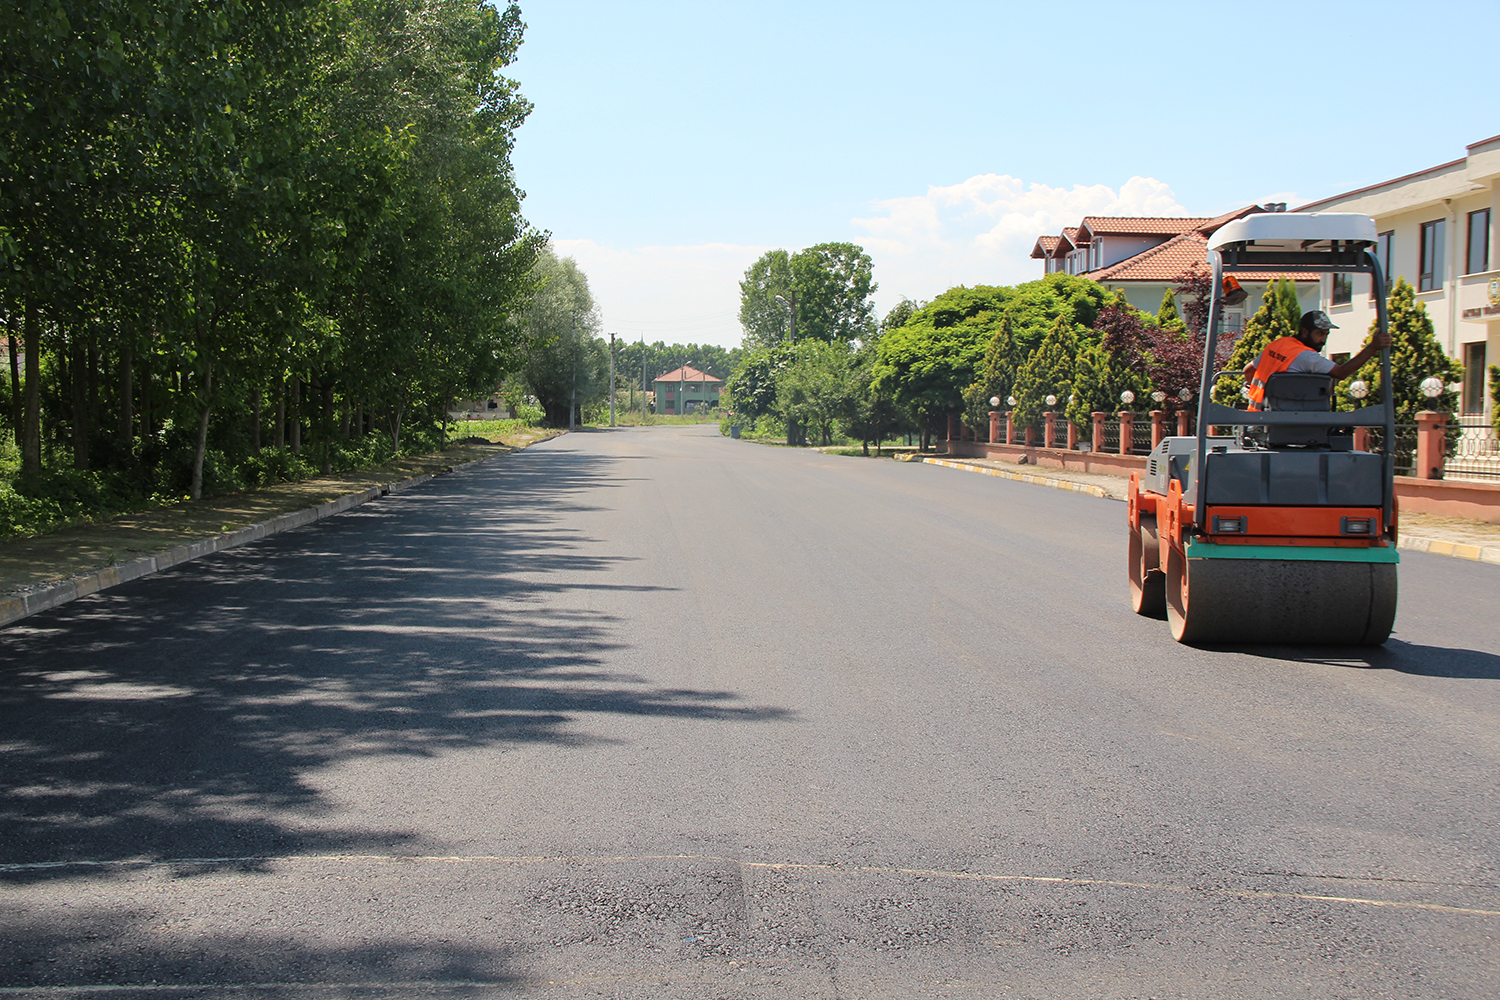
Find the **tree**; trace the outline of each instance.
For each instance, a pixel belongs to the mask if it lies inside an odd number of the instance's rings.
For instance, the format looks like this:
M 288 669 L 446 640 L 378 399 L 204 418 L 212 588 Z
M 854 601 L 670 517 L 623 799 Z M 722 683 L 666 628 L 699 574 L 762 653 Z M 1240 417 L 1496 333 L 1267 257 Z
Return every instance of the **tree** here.
M 806 340 L 792 346 L 790 359 L 777 377 L 777 406 L 779 411 L 799 427 L 815 430 L 821 445 L 831 444 L 834 424 L 853 416 L 856 384 L 853 378 L 854 356 L 849 344 L 837 341 Z
M 530 345 L 520 371 L 525 384 L 538 401 L 550 426 L 569 426 L 571 413 L 580 412 L 585 405 L 607 394 L 608 359 L 607 348 L 598 336 L 599 322 L 598 311 L 588 287 L 587 279 L 572 258 L 559 258 L 548 249 L 540 256 L 532 270 L 539 286 L 523 314 Z
M 1086 346 L 1079 351 L 1072 381 L 1072 393 L 1067 410 L 1068 420 L 1080 426 L 1089 425 L 1094 411 L 1113 413 L 1121 409 L 1140 409 L 1147 399 L 1150 389 L 1149 381 L 1142 375 L 1121 364 L 1103 343 Z M 1134 393 L 1136 402 L 1128 405 L 1121 400 L 1121 395 L 1126 389 Z
M 1445 411 L 1451 418 L 1458 412 L 1458 393 L 1449 386 L 1461 380 L 1462 366 L 1447 355 L 1434 335 L 1431 317 L 1427 314 L 1426 303 L 1417 301 L 1413 287 L 1402 278 L 1398 278 L 1387 299 L 1388 328 L 1392 337 L 1391 356 L 1392 397 L 1396 407 L 1396 423 L 1414 423 L 1419 410 Z M 1378 353 L 1354 375 L 1339 384 L 1335 391 L 1341 406 L 1347 406 L 1348 388 L 1356 378 L 1363 380 L 1370 389 L 1364 405 L 1376 404 L 1386 398 L 1380 375 L 1380 358 Z M 1443 384 L 1443 392 L 1437 398 L 1428 398 L 1420 389 L 1421 381 L 1436 376 Z M 1376 331 L 1377 320 L 1371 323 L 1370 335 Z
M 1046 403 L 1049 394 L 1064 405 L 1071 393 L 1079 346 L 1077 326 L 1068 316 L 1059 316 L 1035 352 L 1021 364 L 1015 379 L 1014 394 L 1017 400 L 1012 419 L 1023 427 L 1039 419 L 1044 410 L 1056 410 L 1057 403 Z
M 872 262 L 862 248 L 850 243 L 823 243 L 791 255 L 786 250 L 770 250 L 749 267 L 741 284 L 740 322 L 745 332 L 745 347 L 767 347 L 792 339 L 795 322 L 795 338 L 845 342 L 869 339 L 876 333 L 871 297 L 878 286 L 872 280 Z
M 995 408 L 989 400 L 999 398 L 1001 410 L 1010 408 L 1007 402 L 1013 387 L 1020 358 L 1014 335 L 1013 312 L 1008 308 L 1003 314 L 986 350 L 980 379 L 963 390 L 964 416 L 967 424 L 972 427 L 983 427 L 988 419 L 988 413 Z
M 1168 288 L 1164 292 L 1156 317 L 1157 325 L 1162 328 L 1185 327 L 1185 325 L 1180 317 L 1175 295 L 1172 289 Z
M 902 327 L 922 308 L 923 304 L 904 297 L 891 309 L 881 321 L 877 336 L 882 335 L 890 330 Z
M 1492 407 L 1492 422 L 1497 434 L 1500 434 L 1500 365 L 1490 365 L 1488 369 L 1490 381 L 1490 392 Z
M 729 406 L 736 416 L 752 422 L 760 416 L 777 413 L 777 381 L 779 373 L 791 361 L 792 347 L 784 344 L 768 348 L 755 348 L 746 353 L 724 387 L 729 400 Z
M 870 442 L 875 442 L 879 454 L 879 443 L 887 437 L 898 432 L 903 423 L 901 411 L 890 389 L 877 383 L 875 376 L 875 367 L 878 356 L 876 344 L 863 344 L 856 353 L 851 374 L 853 402 L 845 427 L 849 435 L 861 441 L 863 453 L 868 455 Z

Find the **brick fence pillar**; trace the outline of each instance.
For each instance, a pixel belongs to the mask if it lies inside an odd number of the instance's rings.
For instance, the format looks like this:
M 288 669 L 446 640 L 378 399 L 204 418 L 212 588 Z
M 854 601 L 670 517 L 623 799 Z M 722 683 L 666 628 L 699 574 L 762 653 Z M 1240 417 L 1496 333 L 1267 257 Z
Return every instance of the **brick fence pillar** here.
M 1092 411 L 1091 416 L 1091 447 L 1094 452 L 1103 452 L 1104 440 L 1103 424 L 1108 415 L 1105 411 Z
M 999 425 L 1001 414 L 997 411 L 992 410 L 988 412 L 989 422 L 989 431 L 988 442 L 995 443 L 999 441 Z
M 1008 445 L 1015 443 L 1014 426 L 1012 418 L 1013 411 L 1005 411 L 1005 443 Z
M 1152 448 L 1154 449 L 1161 441 L 1165 435 L 1165 429 L 1164 425 L 1165 415 L 1165 411 L 1159 410 L 1151 410 L 1149 414 L 1152 426 Z
M 950 443 L 961 438 L 961 429 L 957 427 L 958 419 L 956 415 L 951 413 L 947 415 L 947 431 L 946 440 Z
M 1352 449 L 1358 451 L 1369 451 L 1370 439 L 1370 429 L 1365 427 L 1357 427 L 1353 429 L 1352 442 Z
M 1044 425 L 1044 433 L 1042 447 L 1050 449 L 1053 445 L 1054 439 L 1055 413 L 1051 411 L 1046 411 L 1043 413 Z
M 1185 436 L 1189 433 L 1188 429 L 1189 415 L 1188 411 L 1184 409 L 1177 412 L 1177 436 Z
M 1129 455 L 1133 446 L 1133 424 L 1134 412 L 1129 410 L 1123 410 L 1116 413 L 1120 423 L 1118 451 L 1120 455 Z
M 1067 446 L 1069 451 L 1076 451 L 1078 444 L 1078 430 L 1076 425 L 1070 419 L 1067 423 Z
M 1418 425 L 1416 466 L 1414 473 L 1417 478 L 1430 479 L 1442 479 L 1445 459 L 1445 437 L 1447 414 L 1431 411 L 1421 411 L 1415 415 Z

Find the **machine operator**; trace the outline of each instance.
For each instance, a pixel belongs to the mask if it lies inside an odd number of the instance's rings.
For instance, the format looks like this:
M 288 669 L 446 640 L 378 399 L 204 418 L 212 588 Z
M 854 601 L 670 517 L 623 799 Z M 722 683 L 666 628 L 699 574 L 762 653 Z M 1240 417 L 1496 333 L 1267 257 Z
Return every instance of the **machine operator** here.
M 1354 373 L 1377 353 L 1392 343 L 1389 333 L 1377 334 L 1354 356 L 1339 365 L 1321 354 L 1328 338 L 1328 330 L 1337 328 L 1323 310 L 1311 310 L 1302 315 L 1297 336 L 1279 338 L 1266 346 L 1258 359 L 1247 364 L 1244 370 L 1250 410 L 1262 410 L 1266 382 L 1271 375 L 1286 371 L 1330 375 L 1335 383 Z

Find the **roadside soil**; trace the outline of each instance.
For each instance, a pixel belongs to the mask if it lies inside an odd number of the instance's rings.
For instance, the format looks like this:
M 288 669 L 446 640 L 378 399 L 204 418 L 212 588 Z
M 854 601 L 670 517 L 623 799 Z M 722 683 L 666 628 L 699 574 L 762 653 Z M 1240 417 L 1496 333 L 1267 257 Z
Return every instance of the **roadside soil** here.
M 376 467 L 271 486 L 244 493 L 222 495 L 164 506 L 134 514 L 75 524 L 44 535 L 0 542 L 0 597 L 27 593 L 90 571 L 95 571 L 189 542 L 246 527 L 380 485 L 451 471 L 454 467 L 520 449 L 562 432 L 548 429 L 530 428 L 491 439 L 472 437 L 460 439 L 441 452 L 400 458 Z

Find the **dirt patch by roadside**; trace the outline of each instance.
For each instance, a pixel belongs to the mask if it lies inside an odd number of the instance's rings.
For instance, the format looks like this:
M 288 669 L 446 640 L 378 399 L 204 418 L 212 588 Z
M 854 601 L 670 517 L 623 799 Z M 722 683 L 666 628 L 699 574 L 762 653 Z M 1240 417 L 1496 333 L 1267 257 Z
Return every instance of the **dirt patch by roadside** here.
M 497 455 L 506 454 L 560 433 L 552 430 L 528 429 L 493 440 L 473 437 L 456 442 L 443 452 L 397 459 L 374 468 L 276 485 L 259 490 L 178 503 L 139 513 L 72 525 L 45 535 L 0 542 L 0 596 L 33 592 L 54 583 L 160 552 L 184 543 L 241 529 L 381 485 L 452 471 L 454 467 Z

